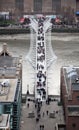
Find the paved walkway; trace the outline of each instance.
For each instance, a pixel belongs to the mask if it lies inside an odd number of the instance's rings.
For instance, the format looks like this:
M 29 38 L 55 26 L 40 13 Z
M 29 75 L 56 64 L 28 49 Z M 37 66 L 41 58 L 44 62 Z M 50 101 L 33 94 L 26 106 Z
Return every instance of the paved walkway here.
M 37 114 L 35 106 L 35 105 L 36 104 L 31 101 L 27 101 L 26 104 L 23 104 L 22 109 L 21 124 L 21 130 L 41 130 L 43 129 L 40 129 L 40 125 L 44 125 L 44 129 L 42 130 L 51 130 L 55 130 L 55 127 L 56 123 L 63 124 L 64 122 L 62 107 L 63 106 L 58 106 L 58 101 L 52 101 L 48 106 L 44 101 L 41 108 L 41 113 L 40 111 L 41 116 L 38 122 L 36 120 Z M 55 117 L 53 117 L 54 116 L 53 112 L 54 114 L 55 112 Z M 47 109 L 48 111 L 48 116 L 47 113 Z M 28 104 L 29 102 L 29 106 L 28 108 Z M 51 118 L 50 115 L 52 115 L 52 117 Z M 44 115 L 43 113 L 44 111 Z M 51 112 L 52 114 L 50 114 Z

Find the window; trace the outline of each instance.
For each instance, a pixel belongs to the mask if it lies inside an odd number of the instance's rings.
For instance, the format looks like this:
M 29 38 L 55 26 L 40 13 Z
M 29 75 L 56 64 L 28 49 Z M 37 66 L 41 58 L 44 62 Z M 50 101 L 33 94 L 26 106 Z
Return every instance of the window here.
M 55 14 L 60 14 L 61 8 L 61 0 L 52 0 L 52 9 Z
M 34 12 L 39 13 L 43 12 L 42 11 L 42 0 L 34 0 Z
M 77 96 L 78 101 L 79 100 L 79 96 Z
M 68 115 L 71 116 L 79 116 L 79 106 L 69 106 L 68 109 Z
M 79 107 L 68 107 L 68 110 L 71 112 L 75 111 L 79 111 Z
M 75 122 L 74 124 L 73 122 L 72 127 L 74 127 L 75 129 L 76 125 Z
M 23 0 L 15 0 L 16 5 L 17 9 L 23 10 Z
M 11 109 L 12 109 L 10 104 L 5 104 L 4 107 L 4 113 L 7 114 L 11 114 Z

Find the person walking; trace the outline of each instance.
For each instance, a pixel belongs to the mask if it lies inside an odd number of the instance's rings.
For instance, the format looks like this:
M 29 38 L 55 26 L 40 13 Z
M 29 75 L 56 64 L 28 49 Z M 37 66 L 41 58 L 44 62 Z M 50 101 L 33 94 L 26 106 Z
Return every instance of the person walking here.
M 27 105 L 28 109 L 29 107 L 29 102 Z
M 44 118 L 44 114 L 45 114 L 43 111 L 43 116 Z
M 48 109 L 46 112 L 48 116 Z
M 44 125 L 41 125 L 41 130 L 44 130 Z
M 42 126 L 40 124 L 40 130 L 42 130 Z
M 42 130 L 44 130 L 44 125 L 42 125 Z

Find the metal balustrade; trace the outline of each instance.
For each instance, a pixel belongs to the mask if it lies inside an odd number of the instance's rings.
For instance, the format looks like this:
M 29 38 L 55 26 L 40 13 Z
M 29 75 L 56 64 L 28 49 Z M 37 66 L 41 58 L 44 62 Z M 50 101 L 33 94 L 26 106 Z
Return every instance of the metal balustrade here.
M 47 18 L 44 23 L 44 32 L 46 33 L 47 30 L 52 26 L 51 21 L 50 23 L 51 18 Z

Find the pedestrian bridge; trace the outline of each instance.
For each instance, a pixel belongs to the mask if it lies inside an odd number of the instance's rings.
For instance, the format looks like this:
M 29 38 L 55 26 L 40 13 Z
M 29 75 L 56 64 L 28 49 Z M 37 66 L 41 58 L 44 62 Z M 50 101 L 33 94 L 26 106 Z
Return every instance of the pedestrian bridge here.
M 30 48 L 29 52 L 27 56 L 27 59 L 31 64 L 35 71 L 35 77 L 34 88 L 35 100 L 42 101 L 43 101 L 47 100 L 48 96 L 48 75 L 47 77 L 48 70 L 53 62 L 55 61 L 56 57 L 56 56 L 53 51 L 51 44 L 51 25 L 50 18 L 41 17 L 39 18 L 30 18 L 31 24 L 30 22 L 31 37 L 31 41 Z

